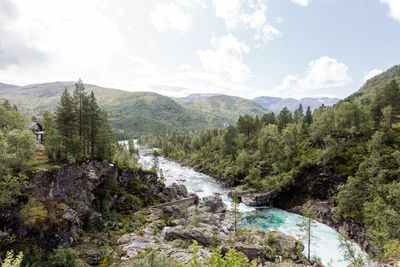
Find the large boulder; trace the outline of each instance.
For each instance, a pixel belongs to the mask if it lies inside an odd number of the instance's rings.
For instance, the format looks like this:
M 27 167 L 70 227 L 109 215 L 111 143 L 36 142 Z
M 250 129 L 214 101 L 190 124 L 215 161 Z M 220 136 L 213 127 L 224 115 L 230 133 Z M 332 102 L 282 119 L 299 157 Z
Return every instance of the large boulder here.
M 247 256 L 250 260 L 259 258 L 264 260 L 273 261 L 280 256 L 289 259 L 296 261 L 302 258 L 302 252 L 304 248 L 303 244 L 292 237 L 276 231 L 266 232 L 261 231 L 240 229 L 233 239 L 232 245 L 227 246 L 232 247 L 236 250 L 241 252 Z
M 192 241 L 195 240 L 200 244 L 207 246 L 211 244 L 213 238 L 218 245 L 221 240 L 228 237 L 222 233 L 218 233 L 217 231 L 211 227 L 190 227 L 181 225 L 173 227 L 168 227 L 165 231 L 165 237 L 170 240 L 175 239 L 180 239 Z
M 223 201 L 221 197 L 217 194 L 214 194 L 203 198 L 199 205 L 199 209 L 204 212 L 211 213 L 222 213 L 226 211 L 227 211 L 227 206 Z
M 186 198 L 189 196 L 186 187 L 182 184 L 173 183 L 171 186 L 165 188 L 164 190 L 164 194 L 168 197 L 170 201 L 177 200 L 182 198 Z
M 271 206 L 273 205 L 276 198 L 279 195 L 280 191 L 278 190 L 265 190 L 260 192 L 255 190 L 248 190 L 244 191 L 240 190 L 238 191 L 237 192 L 239 197 L 242 203 L 243 203 L 250 206 Z M 229 194 L 232 198 L 234 191 L 234 190 L 230 190 Z

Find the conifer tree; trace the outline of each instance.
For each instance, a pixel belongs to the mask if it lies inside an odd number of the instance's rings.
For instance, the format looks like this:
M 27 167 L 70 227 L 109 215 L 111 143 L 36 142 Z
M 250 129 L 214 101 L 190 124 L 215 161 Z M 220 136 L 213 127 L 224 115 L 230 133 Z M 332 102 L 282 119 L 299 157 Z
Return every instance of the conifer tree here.
M 392 121 L 396 121 L 397 116 L 400 114 L 400 89 L 396 81 L 397 80 L 393 80 L 383 88 L 383 99 L 384 105 L 383 107 L 391 106 L 392 108 Z
M 87 138 L 89 130 L 88 124 L 89 106 L 89 98 L 85 89 L 85 86 L 80 78 L 75 85 L 75 89 L 73 95 L 74 105 L 76 114 L 77 122 L 77 127 L 80 145 L 80 157 L 83 158 L 86 156 L 88 147 L 87 144 Z
M 313 230 L 316 226 L 317 211 L 311 206 L 311 202 L 309 200 L 302 209 L 301 212 L 302 216 L 301 222 L 297 224 L 298 228 L 299 228 L 300 234 L 298 234 L 299 239 L 303 241 L 307 242 L 307 259 L 310 260 L 311 244 L 311 240 L 313 239 L 317 239 L 317 237 L 313 234 Z
M 284 107 L 278 116 L 278 126 L 280 130 L 286 128 L 287 124 L 290 123 L 291 119 L 291 113 L 288 109 L 287 107 Z
M 230 215 L 234 225 L 234 230 L 236 234 L 237 228 L 237 226 L 240 222 L 242 215 L 239 209 L 239 203 L 240 205 L 239 197 L 237 191 L 235 191 L 232 198 L 231 208 Z
M 98 133 L 99 119 L 99 115 L 100 111 L 94 94 L 92 90 L 91 92 L 88 110 L 89 128 L 90 138 L 89 136 L 90 146 L 90 156 L 92 159 L 95 158 L 96 141 Z
M 308 106 L 306 112 L 304 119 L 304 122 L 308 124 L 309 126 L 312 123 L 313 119 L 313 118 L 310 106 Z

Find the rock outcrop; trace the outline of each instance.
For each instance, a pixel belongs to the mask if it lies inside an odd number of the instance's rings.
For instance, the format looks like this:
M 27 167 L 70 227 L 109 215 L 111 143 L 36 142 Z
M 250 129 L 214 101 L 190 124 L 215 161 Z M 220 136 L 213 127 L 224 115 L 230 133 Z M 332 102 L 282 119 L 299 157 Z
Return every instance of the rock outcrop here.
M 88 161 L 84 163 L 68 165 L 52 171 L 38 171 L 29 179 L 27 192 L 19 204 L 9 210 L 0 210 L 0 225 L 12 230 L 20 241 L 30 236 L 41 245 L 50 249 L 58 246 L 70 247 L 74 241 L 73 237 L 77 230 L 86 226 L 93 226 L 102 224 L 102 211 L 115 209 L 119 212 L 133 211 L 153 203 L 155 200 L 159 202 L 170 201 L 174 196 L 173 192 L 179 196 L 187 193 L 186 188 L 174 188 L 165 190 L 164 184 L 160 181 L 155 173 L 139 169 L 134 171 L 126 169 L 120 170 L 111 163 L 100 161 Z
M 251 190 L 241 191 L 241 190 L 237 192 L 240 199 L 242 203 L 243 203 L 250 206 L 272 206 L 280 192 L 280 190 L 265 190 L 260 192 L 255 190 Z M 234 190 L 230 190 L 228 194 L 232 197 L 234 192 Z
M 368 237 L 366 231 L 364 227 L 353 220 L 349 218 L 340 218 L 339 220 L 337 215 L 332 202 L 328 201 L 312 201 L 312 206 L 317 210 L 318 216 L 318 221 L 331 227 L 341 233 L 347 233 L 349 237 L 357 243 L 362 249 L 368 253 L 373 252 L 377 252 L 378 250 L 376 247 Z M 299 213 L 301 206 L 293 207 L 292 211 Z
M 144 247 L 150 247 L 157 251 L 164 254 L 168 257 L 174 257 L 184 264 L 191 262 L 192 253 L 190 244 L 195 240 L 199 245 L 199 260 L 203 260 L 210 256 L 210 247 L 221 246 L 223 253 L 227 252 L 230 247 L 241 252 L 251 260 L 258 259 L 265 262 L 270 261 L 274 262 L 280 259 L 298 261 L 303 259 L 302 254 L 304 247 L 298 240 L 279 232 L 269 232 L 241 229 L 235 233 L 231 221 L 225 217 L 227 207 L 219 195 L 212 195 L 202 199 L 198 205 L 189 207 L 180 206 L 174 207 L 175 212 L 173 218 L 163 218 L 168 221 L 167 226 L 162 230 L 162 235 L 158 236 L 151 233 L 151 231 L 144 230 L 144 236 L 139 236 L 135 234 L 126 234 L 119 239 L 119 249 L 125 252 L 127 256 L 123 257 L 121 262 L 128 261 L 130 258 L 135 257 L 144 251 Z M 149 211 L 153 219 L 147 228 L 159 224 L 159 216 L 157 216 L 155 211 Z M 186 243 L 187 250 L 181 248 Z M 164 211 L 160 212 L 165 215 Z

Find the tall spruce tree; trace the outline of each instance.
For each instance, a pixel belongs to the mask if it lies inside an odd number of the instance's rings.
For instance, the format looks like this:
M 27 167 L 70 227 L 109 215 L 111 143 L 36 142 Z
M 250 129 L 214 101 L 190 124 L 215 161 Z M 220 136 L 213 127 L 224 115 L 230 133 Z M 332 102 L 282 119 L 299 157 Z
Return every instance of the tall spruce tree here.
M 312 123 L 313 119 L 313 118 L 310 106 L 308 106 L 306 112 L 305 116 L 304 117 L 304 122 L 308 124 L 309 126 Z
M 90 149 L 90 156 L 93 160 L 95 157 L 95 152 L 97 144 L 96 139 L 97 139 L 98 131 L 100 116 L 100 111 L 94 94 L 92 90 L 91 92 L 89 102 L 88 113 L 89 127 L 89 131 L 90 137 L 89 135 Z
M 88 147 L 89 125 L 88 121 L 89 113 L 89 98 L 86 91 L 85 86 L 80 78 L 75 85 L 75 90 L 73 96 L 75 106 L 75 110 L 77 119 L 77 127 L 80 145 L 80 153 L 79 157 L 83 159 L 87 156 L 88 152 Z
M 63 161 L 75 161 L 75 156 L 79 151 L 79 144 L 76 142 L 77 138 L 77 119 L 75 105 L 74 101 L 72 97 L 66 87 L 62 94 L 59 102 L 56 108 L 55 122 L 58 134 L 62 137 L 60 138 L 63 148 L 63 152 L 60 156 Z
M 397 117 L 400 113 L 400 89 L 398 83 L 395 81 L 397 80 L 393 80 L 383 88 L 383 99 L 382 99 L 384 103 L 383 107 L 391 106 L 392 108 L 392 121 L 397 121 Z

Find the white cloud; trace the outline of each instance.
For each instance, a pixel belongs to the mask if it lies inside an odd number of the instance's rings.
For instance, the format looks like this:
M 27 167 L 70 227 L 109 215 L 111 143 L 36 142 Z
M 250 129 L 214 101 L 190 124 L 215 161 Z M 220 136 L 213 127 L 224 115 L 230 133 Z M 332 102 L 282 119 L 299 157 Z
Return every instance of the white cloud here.
M 249 92 L 254 92 L 249 87 L 234 81 L 246 79 L 251 73 L 248 67 L 242 63 L 242 56 L 250 50 L 244 43 L 240 43 L 234 37 L 216 39 L 211 50 L 220 59 L 218 72 L 203 70 L 199 70 L 203 66 L 197 66 L 197 54 L 194 48 L 192 58 L 179 58 L 182 53 L 179 46 L 167 47 L 152 32 L 153 27 L 149 15 L 153 7 L 148 1 L 114 0 L 35 0 L 37 1 L 25 0 L 12 1 L 0 0 L 0 77 L 0 82 L 22 85 L 55 81 L 70 81 L 82 78 L 84 82 L 112 88 L 116 88 L 132 91 L 155 91 L 168 95 L 182 96 L 189 93 L 209 93 L 213 92 L 245 96 L 249 96 Z M 33 48 L 43 59 L 28 56 L 27 48 Z M 184 10 L 193 8 L 182 3 L 173 2 Z M 17 40 L 25 50 L 18 49 L 17 43 L 11 40 Z M 166 88 L 185 88 L 181 90 L 170 90 Z M 233 70 L 229 69 L 225 64 L 232 64 Z M 195 1 L 198 8 L 202 8 L 199 1 Z M 8 62 L 2 59 L 10 56 Z M 148 14 L 142 11 L 149 9 Z M 229 39 L 236 41 L 230 44 Z M 154 87 L 167 89 L 157 90 Z M 7 41 L 1 38 L 7 36 Z
M 0 46 L 0 69 L 4 69 L 12 66 L 19 65 L 28 64 L 32 65 L 36 62 L 41 62 L 46 59 L 46 55 L 39 48 L 35 43 L 31 42 L 29 31 L 18 32 L 18 23 L 20 18 L 19 13 L 15 4 L 9 0 L 2 0 L 0 3 L 0 39 L 1 37 Z
M 201 7 L 204 8 L 207 6 L 205 2 L 205 0 L 175 0 L 175 2 L 176 2 L 183 6 L 193 8 Z
M 367 72 L 364 77 L 362 81 L 365 82 L 374 77 L 384 72 L 382 71 L 384 70 L 378 69 L 374 69 L 372 70 Z
M 215 8 L 216 16 L 224 20 L 227 30 L 240 29 L 251 29 L 255 30 L 254 38 L 255 40 L 262 39 L 266 43 L 282 35 L 278 30 L 268 23 L 266 16 L 267 6 L 260 1 L 248 0 L 213 0 L 212 3 Z
M 279 24 L 283 22 L 283 19 L 280 17 L 275 17 L 274 20 L 275 23 Z
M 291 75 L 284 78 L 282 84 L 274 88 L 273 94 L 290 96 L 295 97 L 299 96 L 310 95 L 310 91 L 321 89 L 340 87 L 344 86 L 350 83 L 351 79 L 348 73 L 349 67 L 343 63 L 339 62 L 335 59 L 326 56 L 310 62 L 307 74 L 304 78 L 300 78 Z
M 380 3 L 388 5 L 390 9 L 389 16 L 390 16 L 394 19 L 400 21 L 400 1 L 398 0 L 380 0 Z
M 169 28 L 172 29 L 177 30 L 181 32 L 185 32 L 189 29 L 192 24 L 192 16 L 189 14 L 185 14 L 177 4 L 171 3 L 166 4 L 162 4 L 156 3 L 154 6 L 150 16 L 153 23 L 157 29 L 161 32 Z
M 277 38 L 281 36 L 281 34 L 276 28 L 269 24 L 265 24 L 262 29 L 262 33 L 264 33 L 261 35 L 265 43 L 267 43 L 271 41 L 276 38 Z
M 298 4 L 302 6 L 306 6 L 313 0 L 291 0 L 292 3 Z
M 225 75 L 228 79 L 234 82 L 243 82 L 251 77 L 251 70 L 242 61 L 242 57 L 244 53 L 248 53 L 250 49 L 244 42 L 240 42 L 231 34 L 218 38 L 214 38 L 210 41 L 215 50 L 211 50 L 197 51 L 201 62 L 206 71 L 217 74 L 221 75 Z

